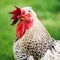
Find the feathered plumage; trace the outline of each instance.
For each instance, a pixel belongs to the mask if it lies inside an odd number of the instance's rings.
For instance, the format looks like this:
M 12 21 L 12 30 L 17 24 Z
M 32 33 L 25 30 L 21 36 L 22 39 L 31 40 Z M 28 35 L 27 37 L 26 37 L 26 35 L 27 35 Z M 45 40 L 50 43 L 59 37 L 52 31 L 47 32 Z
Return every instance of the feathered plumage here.
M 17 8 L 17 10 L 12 11 L 15 13 L 11 13 L 15 16 L 13 16 L 14 22 L 16 20 L 17 21 L 18 19 L 19 22 L 16 29 L 16 33 L 17 41 L 14 42 L 13 49 L 14 56 L 16 60 L 34 60 L 32 59 L 37 60 L 41 60 L 39 59 L 44 60 L 48 60 L 50 59 L 50 60 L 51 60 L 54 58 L 51 59 L 50 55 L 51 53 L 55 58 L 55 53 L 59 54 L 56 52 L 58 52 L 56 46 L 58 44 L 54 44 L 57 42 L 55 40 L 51 38 L 51 37 L 45 28 L 42 24 L 37 17 L 36 13 L 33 11 L 31 7 L 27 7 L 23 8 Z M 17 13 L 18 11 L 19 9 L 19 13 Z M 21 13 L 25 12 L 24 13 L 24 14 Z M 19 15 L 19 19 L 18 17 Z M 46 59 L 48 58 L 49 58 L 49 59 Z

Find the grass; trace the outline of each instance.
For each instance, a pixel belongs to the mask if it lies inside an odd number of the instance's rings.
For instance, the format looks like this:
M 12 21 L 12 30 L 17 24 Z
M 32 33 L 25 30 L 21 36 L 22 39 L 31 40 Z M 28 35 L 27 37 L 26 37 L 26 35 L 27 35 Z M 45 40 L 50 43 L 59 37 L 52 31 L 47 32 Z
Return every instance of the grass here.
M 8 12 L 14 9 L 15 9 L 14 6 L 15 5 L 19 7 L 31 6 L 36 12 L 39 18 L 45 26 L 49 32 L 52 37 L 56 39 L 60 39 L 60 17 L 59 19 L 60 13 L 58 13 L 56 14 L 49 11 L 48 11 L 51 7 L 49 9 L 47 8 L 51 5 L 48 5 L 47 7 L 46 2 L 43 3 L 44 0 L 37 0 L 39 1 L 33 0 L 28 0 L 30 1 L 26 0 L 17 0 L 19 1 L 15 0 L 0 0 L 0 60 L 14 60 L 12 50 L 13 43 L 15 35 L 15 27 L 17 26 L 10 26 L 11 21 L 10 20 L 11 15 L 8 14 Z M 54 3 L 53 1 L 52 4 Z

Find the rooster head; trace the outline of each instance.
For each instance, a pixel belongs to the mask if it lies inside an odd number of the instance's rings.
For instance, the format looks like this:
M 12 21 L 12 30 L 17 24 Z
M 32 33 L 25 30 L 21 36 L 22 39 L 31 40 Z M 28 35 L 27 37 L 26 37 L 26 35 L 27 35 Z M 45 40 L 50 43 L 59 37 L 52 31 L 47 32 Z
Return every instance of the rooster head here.
M 11 19 L 13 20 L 12 25 L 13 25 L 19 21 L 19 22 L 16 29 L 16 34 L 18 38 L 21 38 L 24 34 L 26 30 L 32 27 L 33 23 L 34 20 L 33 20 L 32 16 L 36 16 L 35 12 L 33 11 L 31 7 L 27 7 L 21 8 L 16 7 L 16 9 L 9 13 L 12 14 L 12 18 Z

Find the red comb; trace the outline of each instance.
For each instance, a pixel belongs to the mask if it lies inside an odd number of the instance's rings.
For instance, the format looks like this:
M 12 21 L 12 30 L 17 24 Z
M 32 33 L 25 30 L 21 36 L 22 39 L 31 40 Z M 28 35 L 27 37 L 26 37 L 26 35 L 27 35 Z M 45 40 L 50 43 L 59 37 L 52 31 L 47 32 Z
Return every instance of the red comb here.
M 21 16 L 21 9 L 15 6 L 16 9 L 11 12 L 8 12 L 13 15 L 11 19 L 13 19 L 13 21 L 12 25 L 14 25 L 18 20 Z

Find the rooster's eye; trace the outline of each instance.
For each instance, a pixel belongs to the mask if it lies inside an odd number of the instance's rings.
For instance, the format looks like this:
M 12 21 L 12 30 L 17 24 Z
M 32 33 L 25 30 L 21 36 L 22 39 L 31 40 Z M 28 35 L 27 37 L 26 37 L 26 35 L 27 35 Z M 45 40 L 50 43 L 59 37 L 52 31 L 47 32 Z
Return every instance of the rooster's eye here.
M 27 12 L 32 12 L 30 10 Z

